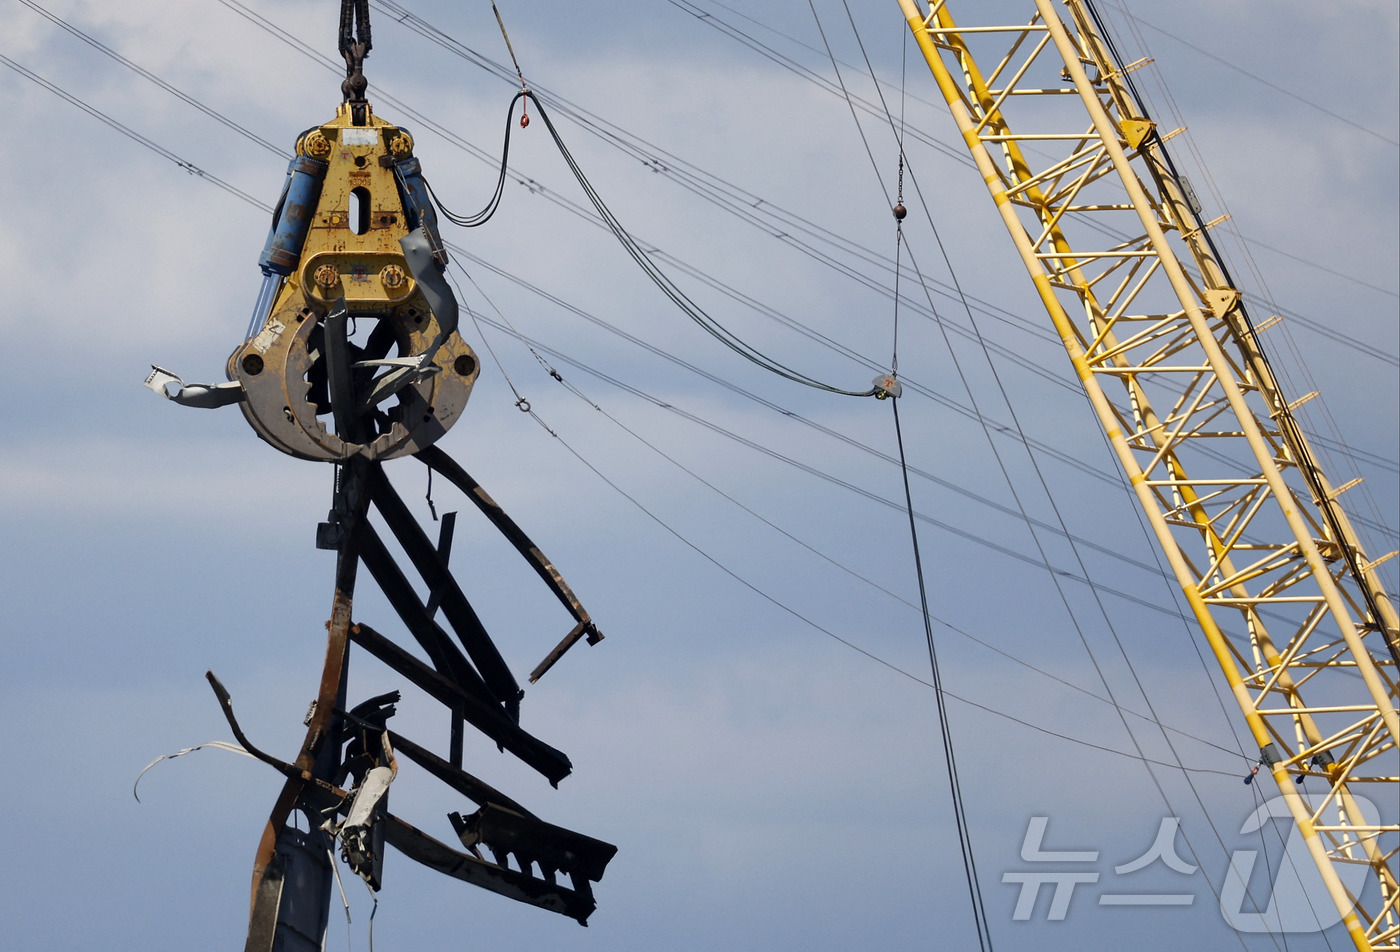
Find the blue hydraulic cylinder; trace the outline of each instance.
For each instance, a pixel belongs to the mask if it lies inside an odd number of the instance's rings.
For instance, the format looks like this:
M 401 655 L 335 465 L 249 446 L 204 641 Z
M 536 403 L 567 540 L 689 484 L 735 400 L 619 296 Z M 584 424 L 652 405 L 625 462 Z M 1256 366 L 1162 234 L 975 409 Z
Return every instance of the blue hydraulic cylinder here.
M 444 268 L 447 263 L 447 257 L 438 228 L 436 212 L 421 170 L 421 164 L 415 156 L 395 161 L 394 167 L 400 190 L 400 198 L 406 212 L 408 228 L 412 230 L 422 227 L 428 236 L 433 255 Z
M 289 165 L 286 183 L 274 213 L 272 226 L 258 263 L 264 274 L 290 275 L 297 265 L 317 204 L 329 163 L 307 156 L 295 156 Z
M 259 332 L 266 320 L 283 277 L 275 272 L 265 270 L 259 294 L 255 303 L 248 329 L 245 335 L 245 340 Z
M 263 279 L 246 336 L 250 337 L 257 332 L 265 321 L 282 278 L 292 272 L 298 263 L 311 222 L 315 214 L 328 163 L 308 156 L 298 155 L 290 162 L 284 187 L 273 214 L 273 220 L 263 251 L 258 260 Z

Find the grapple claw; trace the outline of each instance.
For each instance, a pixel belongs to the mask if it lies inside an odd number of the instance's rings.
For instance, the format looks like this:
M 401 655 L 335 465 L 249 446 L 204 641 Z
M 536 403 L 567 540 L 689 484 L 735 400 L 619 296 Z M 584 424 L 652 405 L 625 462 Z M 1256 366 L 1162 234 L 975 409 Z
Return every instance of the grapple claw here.
M 435 443 L 462 414 L 479 369 L 475 355 L 456 333 L 457 304 L 443 276 L 441 247 L 432 210 L 422 204 L 419 166 L 401 130 L 369 113 L 361 126 L 343 105 L 335 119 L 302 135 L 285 194 L 268 240 L 278 254 L 265 251 L 260 261 L 266 275 L 282 275 L 264 315 L 228 359 L 228 378 L 241 387 L 243 414 L 260 437 L 283 452 L 303 459 L 342 462 L 358 455 L 375 461 L 413 454 Z M 327 346 L 328 320 L 339 306 L 352 328 L 343 348 Z M 308 149 L 320 155 L 313 171 L 305 169 Z M 318 189 L 301 180 L 321 171 Z

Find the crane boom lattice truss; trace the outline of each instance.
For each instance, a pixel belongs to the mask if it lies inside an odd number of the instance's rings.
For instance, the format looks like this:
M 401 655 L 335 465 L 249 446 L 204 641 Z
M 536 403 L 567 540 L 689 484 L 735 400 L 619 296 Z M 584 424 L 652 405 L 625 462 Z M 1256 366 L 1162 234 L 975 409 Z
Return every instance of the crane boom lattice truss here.
M 1281 393 L 1244 302 L 1212 245 L 1210 227 L 1166 151 L 1171 133 L 1157 130 L 1134 91 L 1130 64 L 1121 63 L 1088 2 L 1065 0 L 1063 17 L 1052 0 L 1028 0 L 1026 20 L 958 27 L 943 0 L 921 11 L 914 0 L 899 3 L 1083 386 L 1260 749 L 1260 762 L 1275 780 L 1357 948 L 1400 950 L 1399 827 L 1363 813 L 1360 796 L 1390 802 L 1397 786 L 1397 675 L 1400 665 L 1395 607 L 1366 553 L 1337 500 L 1342 491 L 1326 481 L 1294 416 L 1295 409 Z M 1324 781 L 1325 796 L 1304 796 L 1297 782 L 1303 776 Z M 1341 869 L 1366 866 L 1362 887 Z

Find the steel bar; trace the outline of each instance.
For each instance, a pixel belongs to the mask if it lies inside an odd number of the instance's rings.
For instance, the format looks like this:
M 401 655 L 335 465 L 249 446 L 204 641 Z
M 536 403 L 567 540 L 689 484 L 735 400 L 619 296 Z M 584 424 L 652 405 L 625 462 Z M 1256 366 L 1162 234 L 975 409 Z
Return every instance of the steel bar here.
M 432 620 L 409 582 L 373 528 L 366 523 L 359 528 L 361 555 L 365 565 L 409 631 L 426 653 L 439 673 L 456 683 L 461 690 L 477 697 L 484 703 L 501 705 L 504 701 L 494 693 L 437 623 Z
M 408 857 L 440 872 L 520 901 L 566 915 L 584 925 L 596 906 L 592 897 L 572 889 L 529 876 L 521 872 L 493 864 L 451 848 L 391 814 L 386 831 L 386 841 Z
M 354 642 L 447 707 L 461 706 L 465 720 L 555 784 L 569 774 L 572 768 L 567 756 L 529 734 L 508 718 L 499 706 L 486 703 L 462 690 L 450 680 L 366 624 L 360 623 L 351 628 L 350 635 Z
M 448 785 L 480 806 L 493 803 L 502 805 L 528 816 L 534 816 L 516 801 L 477 778 L 448 762 L 396 732 L 389 731 L 390 740 L 396 750 Z
M 377 466 L 371 470 L 371 497 L 374 505 L 428 587 L 486 685 L 503 704 L 514 719 L 518 720 L 521 689 L 489 635 L 438 551 L 392 486 L 381 467 Z M 425 606 L 424 614 L 431 622 L 431 612 Z
M 467 496 L 526 559 L 577 622 L 590 622 L 589 615 L 558 571 L 524 532 L 481 486 L 453 459 L 435 445 L 413 454 L 420 460 L 445 477 Z M 604 637 L 595 630 L 596 637 L 590 637 L 590 643 L 595 643 Z

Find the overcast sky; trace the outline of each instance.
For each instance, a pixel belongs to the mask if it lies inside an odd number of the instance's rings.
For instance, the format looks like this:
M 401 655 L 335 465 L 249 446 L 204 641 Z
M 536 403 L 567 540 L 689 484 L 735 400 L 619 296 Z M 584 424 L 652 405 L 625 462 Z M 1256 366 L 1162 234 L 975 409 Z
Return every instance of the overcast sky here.
M 561 570 L 607 637 L 571 653 L 524 697 L 521 724 L 574 761 L 559 791 L 488 744 L 469 738 L 466 767 L 545 818 L 618 845 L 589 928 L 431 873 L 391 851 L 373 931 L 379 949 L 804 950 L 970 948 L 974 940 L 934 710 L 906 517 L 889 404 L 810 392 L 741 361 L 677 312 L 582 209 L 585 200 L 539 121 L 512 137 L 512 181 L 487 227 L 444 232 L 463 251 L 464 334 L 485 368 L 464 416 L 442 444 L 510 512 Z M 268 751 L 293 756 L 323 657 L 334 558 L 312 544 L 330 501 L 331 468 L 284 457 L 254 437 L 237 410 L 195 411 L 161 401 L 140 385 L 152 362 L 193 380 L 218 381 L 249 320 L 268 215 L 210 180 L 275 203 L 287 161 L 83 42 L 20 0 L 0 0 L 0 53 L 167 151 L 161 156 L 11 68 L 0 69 L 9 145 L 0 164 L 0 321 L 4 329 L 0 471 L 0 712 L 13 737 L 0 932 L 7 951 L 240 948 L 253 851 L 281 780 L 258 762 L 209 749 L 159 766 L 130 788 L 153 757 L 230 735 L 203 672 L 220 675 L 250 736 Z M 1005 399 L 974 340 L 944 337 L 913 295 L 900 312 L 901 407 L 943 677 L 991 936 L 999 949 L 1274 949 L 1283 943 L 1230 929 L 1215 897 L 1234 852 L 1262 847 L 1240 830 L 1260 801 L 1239 748 L 1242 722 L 1176 604 L 1067 363 L 892 0 L 850 4 L 864 49 L 911 128 L 908 245 L 951 323 L 968 322 L 944 291 L 954 278 L 978 305 Z M 704 308 L 761 350 L 834 385 L 861 390 L 891 359 L 894 139 L 884 121 L 861 113 L 864 145 L 822 45 L 822 26 L 853 94 L 875 98 L 845 5 L 794 1 L 524 4 L 497 0 L 527 79 L 555 98 L 560 133 L 614 213 Z M 1176 152 L 1212 218 L 1229 212 L 1231 266 L 1266 315 L 1285 315 L 1268 340 L 1292 396 L 1318 389 L 1307 424 L 1327 439 L 1335 483 L 1365 477 L 1347 497 L 1375 556 L 1397 548 L 1400 321 L 1397 317 L 1397 5 L 1385 1 L 1341 3 L 1105 3 L 1126 57 L 1156 60 L 1139 75 L 1155 110 L 1176 110 L 1190 131 Z M 280 150 L 335 112 L 340 78 L 219 0 L 43 0 L 43 8 Z M 414 131 L 425 174 L 454 212 L 475 212 L 492 188 L 511 83 L 413 34 L 376 6 L 368 75 L 375 112 Z M 436 510 L 463 509 L 452 565 L 521 680 L 572 624 L 485 520 L 438 481 Z M 1051 922 L 1047 889 L 1027 920 L 1014 918 L 1031 818 L 1048 817 L 1042 848 L 1097 855 L 1043 868 L 1098 873 Z M 1035 520 L 1065 519 L 1105 596 L 1106 622 L 1080 582 L 1060 576 L 1083 633 L 1077 632 L 1015 503 Z M 509 62 L 489 1 L 405 0 L 406 7 L 486 58 Z M 393 787 L 393 811 L 447 841 L 446 812 L 469 806 L 408 766 Z M 247 9 L 334 58 L 335 4 L 247 0 Z M 1163 818 L 1181 817 L 1177 852 L 1199 871 L 1114 872 L 1149 851 Z M 443 750 L 447 715 L 409 690 L 392 726 Z M 336 903 L 327 948 L 366 949 L 371 900 L 350 881 L 351 924 Z M 352 656 L 352 701 L 402 685 L 371 657 Z M 355 616 L 406 639 L 366 577 Z M 407 460 L 388 470 L 427 521 L 424 468 Z M 1113 908 L 1098 898 L 1124 893 L 1193 896 L 1188 906 Z M 1287 938 L 1295 951 L 1348 946 L 1337 930 Z M 1149 719 L 1114 714 L 1096 666 L 1122 705 L 1171 727 L 1174 751 Z M 788 59 L 766 57 L 696 14 L 731 25 Z M 761 228 L 697 194 L 730 191 Z M 1014 413 L 1036 445 L 1036 467 L 1006 429 Z M 1077 575 L 1069 547 L 1054 542 L 1051 564 Z M 390 96 L 456 137 L 455 143 L 387 102 Z M 970 406 L 989 418 L 1005 477 Z M 1188 768 L 1143 766 L 1133 748 Z M 575 389 L 551 379 L 522 337 Z

